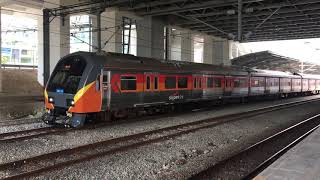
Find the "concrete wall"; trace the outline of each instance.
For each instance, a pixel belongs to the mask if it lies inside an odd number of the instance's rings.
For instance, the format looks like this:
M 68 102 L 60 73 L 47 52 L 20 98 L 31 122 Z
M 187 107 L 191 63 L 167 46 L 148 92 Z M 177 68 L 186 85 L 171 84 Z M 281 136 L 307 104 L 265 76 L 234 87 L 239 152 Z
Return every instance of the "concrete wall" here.
M 2 87 L 0 91 L 0 94 L 13 95 L 19 95 L 36 96 L 40 96 L 43 94 L 43 90 L 42 86 L 38 83 L 37 78 L 37 70 L 14 69 L 3 69 L 1 70 L 0 71 L 0 84 Z

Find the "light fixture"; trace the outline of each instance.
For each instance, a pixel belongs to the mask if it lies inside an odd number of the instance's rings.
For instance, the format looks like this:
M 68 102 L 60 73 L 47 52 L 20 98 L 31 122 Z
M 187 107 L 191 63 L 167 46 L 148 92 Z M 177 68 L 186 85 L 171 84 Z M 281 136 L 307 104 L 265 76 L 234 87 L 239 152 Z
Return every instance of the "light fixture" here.
M 53 103 L 54 101 L 55 100 L 51 97 L 49 97 L 49 103 Z

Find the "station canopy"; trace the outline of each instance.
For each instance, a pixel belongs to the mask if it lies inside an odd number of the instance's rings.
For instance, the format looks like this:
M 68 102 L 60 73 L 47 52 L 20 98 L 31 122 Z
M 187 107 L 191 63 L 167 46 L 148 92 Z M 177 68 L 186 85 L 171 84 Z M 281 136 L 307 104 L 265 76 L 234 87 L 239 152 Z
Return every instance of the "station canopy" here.
M 237 40 L 244 42 L 295 39 L 316 38 L 320 37 L 320 0 L 92 0 L 87 2 L 82 1 L 82 5 L 90 6 L 91 11 L 93 6 L 100 7 L 119 7 L 120 9 L 133 11 L 142 16 L 154 16 L 161 17 L 171 25 L 176 25 L 185 28 L 202 32 L 220 37 Z M 60 8 L 64 13 L 81 8 L 80 6 L 69 6 Z
M 319 74 L 320 70 L 320 65 L 315 64 L 306 62 L 302 63 L 302 61 L 295 59 L 279 55 L 269 51 L 260 51 L 262 52 L 251 53 L 246 55 L 240 56 L 231 60 L 232 64 L 232 65 L 243 66 L 256 69 L 261 69 L 272 70 L 296 73 L 315 74 Z

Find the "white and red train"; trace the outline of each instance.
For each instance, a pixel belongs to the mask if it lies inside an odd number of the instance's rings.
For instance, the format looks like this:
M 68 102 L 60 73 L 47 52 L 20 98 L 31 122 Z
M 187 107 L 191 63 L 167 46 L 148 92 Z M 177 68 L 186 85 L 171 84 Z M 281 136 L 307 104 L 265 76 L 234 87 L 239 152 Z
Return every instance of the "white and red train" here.
M 106 114 L 117 116 L 128 111 L 140 109 L 162 109 L 172 105 L 203 101 L 212 101 L 230 98 L 246 98 L 254 96 L 280 96 L 285 97 L 290 95 L 309 94 L 318 94 L 320 91 L 320 76 L 316 75 L 302 75 L 275 71 L 259 70 L 230 66 L 220 66 L 187 62 L 173 61 L 167 61 L 113 53 L 101 53 L 77 52 L 64 57 L 59 61 L 52 74 L 47 84 L 45 92 L 45 104 L 48 111 L 45 121 L 53 124 L 58 116 L 70 116 L 69 122 L 72 126 L 77 127 L 83 125 L 87 117 L 91 115 Z

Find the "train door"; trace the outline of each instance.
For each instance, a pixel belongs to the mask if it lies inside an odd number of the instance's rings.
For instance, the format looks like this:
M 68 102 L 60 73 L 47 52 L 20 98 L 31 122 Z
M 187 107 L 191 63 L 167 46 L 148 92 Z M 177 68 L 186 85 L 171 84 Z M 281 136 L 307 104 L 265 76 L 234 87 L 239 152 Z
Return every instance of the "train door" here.
M 110 88 L 111 84 L 110 82 L 111 80 L 111 72 L 109 71 L 103 71 L 102 80 L 102 84 L 101 82 L 102 88 L 101 87 L 102 91 L 102 110 L 108 110 L 110 108 L 111 96 L 111 86 Z
M 202 77 L 200 76 L 193 76 L 192 79 L 192 98 L 194 99 L 198 99 L 202 98 L 203 92 L 203 87 L 202 89 L 203 84 Z
M 145 74 L 144 87 L 144 103 L 152 103 L 159 102 L 161 101 L 159 95 L 159 75 L 154 73 L 147 73 Z
M 230 96 L 232 95 L 233 87 L 233 82 L 234 84 L 233 79 L 232 77 L 225 77 L 225 85 L 224 96 Z

